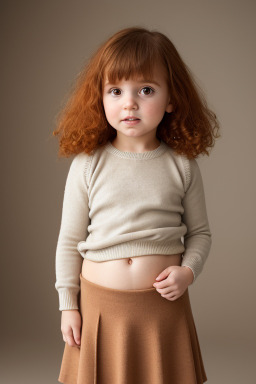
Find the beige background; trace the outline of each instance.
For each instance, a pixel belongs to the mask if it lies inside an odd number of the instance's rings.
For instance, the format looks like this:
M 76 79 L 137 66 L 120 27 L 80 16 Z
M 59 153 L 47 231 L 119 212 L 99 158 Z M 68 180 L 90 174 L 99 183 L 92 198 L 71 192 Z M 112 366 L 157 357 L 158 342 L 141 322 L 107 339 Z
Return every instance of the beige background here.
M 2 99 L 1 148 L 2 209 L 1 304 L 1 383 L 56 384 L 64 345 L 61 334 L 57 292 L 54 287 L 55 279 L 55 252 L 60 223 L 64 185 L 71 159 L 57 160 L 57 140 L 51 137 L 56 115 L 77 74 L 84 62 L 102 41 L 118 30 L 130 26 L 144 26 L 151 29 L 158 29 L 169 36 L 207 95 L 208 104 L 217 114 L 221 123 L 221 136 L 209 157 L 199 158 L 199 165 L 203 175 L 209 220 L 213 236 L 213 245 L 203 272 L 189 291 L 209 384 L 253 383 L 255 378 L 255 295 L 253 290 L 256 270 L 255 239 L 255 144 L 256 140 L 255 113 L 256 66 L 255 43 L 255 1 L 151 1 L 70 1 L 66 0 L 32 1 L 2 1 L 2 34 L 3 38 L 2 59 Z

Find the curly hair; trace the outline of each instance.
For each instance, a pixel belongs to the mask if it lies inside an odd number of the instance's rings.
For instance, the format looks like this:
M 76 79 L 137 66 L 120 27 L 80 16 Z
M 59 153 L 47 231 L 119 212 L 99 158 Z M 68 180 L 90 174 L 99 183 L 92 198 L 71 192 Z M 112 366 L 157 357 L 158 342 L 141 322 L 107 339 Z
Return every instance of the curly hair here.
M 84 67 L 79 73 L 67 102 L 57 117 L 57 127 L 53 134 L 55 136 L 59 135 L 59 156 L 68 156 L 82 152 L 90 154 L 98 148 L 113 140 L 117 134 L 116 130 L 107 122 L 102 99 L 104 81 L 107 76 L 112 84 L 125 78 L 125 80 L 141 75 L 145 78 L 151 78 L 156 62 L 163 64 L 169 91 L 172 98 L 173 113 L 165 113 L 157 128 L 156 136 L 162 140 L 178 154 L 182 154 L 190 158 L 196 158 L 200 154 L 210 154 L 207 148 L 214 147 L 214 138 L 218 138 L 219 123 L 215 114 L 208 108 L 203 91 L 196 82 L 189 68 L 183 61 L 177 50 L 169 38 L 160 32 L 139 27 L 130 27 L 117 32 L 103 43 L 86 63 Z

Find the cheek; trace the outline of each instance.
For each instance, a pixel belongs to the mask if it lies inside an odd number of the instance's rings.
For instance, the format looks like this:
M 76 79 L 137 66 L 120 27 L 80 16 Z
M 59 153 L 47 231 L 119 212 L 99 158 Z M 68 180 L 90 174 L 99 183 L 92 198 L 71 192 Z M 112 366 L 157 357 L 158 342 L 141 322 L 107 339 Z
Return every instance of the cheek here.
M 111 110 L 111 108 L 109 109 L 108 110 L 106 114 L 107 119 L 110 121 L 115 121 L 117 117 L 117 115 L 116 111 L 112 108 Z
M 116 109 L 114 105 L 112 104 L 114 103 L 109 103 L 106 101 L 104 101 L 103 104 L 104 109 L 105 113 L 107 119 L 112 120 L 116 115 Z
M 163 114 L 165 110 L 164 106 L 163 101 L 159 101 L 148 105 L 147 108 L 147 115 L 155 119 L 158 119 L 159 117 L 159 116 L 163 115 Z

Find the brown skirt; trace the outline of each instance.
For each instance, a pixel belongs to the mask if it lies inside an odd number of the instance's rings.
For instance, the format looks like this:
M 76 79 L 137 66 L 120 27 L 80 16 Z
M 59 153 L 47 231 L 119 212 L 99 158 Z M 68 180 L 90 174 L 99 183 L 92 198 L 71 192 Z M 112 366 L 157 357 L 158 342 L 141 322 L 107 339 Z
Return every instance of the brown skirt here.
M 167 300 L 154 288 L 135 290 L 122 290 L 109 288 L 90 282 L 80 274 L 81 289 L 79 298 L 82 323 L 81 332 L 81 346 L 72 347 L 65 343 L 58 382 L 69 384 L 185 384 L 199 384 L 207 381 L 191 307 L 188 290 L 180 297 L 174 301 Z

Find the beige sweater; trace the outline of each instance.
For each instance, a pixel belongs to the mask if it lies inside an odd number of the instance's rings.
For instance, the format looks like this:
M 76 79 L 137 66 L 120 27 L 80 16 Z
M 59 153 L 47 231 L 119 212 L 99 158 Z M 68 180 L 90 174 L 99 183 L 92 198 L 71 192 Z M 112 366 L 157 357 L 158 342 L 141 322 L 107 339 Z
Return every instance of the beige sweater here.
M 59 310 L 79 309 L 78 295 L 80 288 L 80 276 L 83 258 L 98 262 L 144 255 L 182 253 L 182 266 L 189 266 L 194 273 L 194 282 L 202 270 L 209 253 L 212 241 L 207 215 L 203 183 L 198 163 L 195 159 L 189 160 L 185 156 L 177 155 L 163 140 L 156 149 L 142 153 L 125 152 L 116 149 L 109 140 L 106 145 L 94 151 L 93 156 L 82 152 L 74 157 L 70 167 L 65 187 L 61 223 L 56 252 L 56 281 L 55 286 L 59 295 Z

